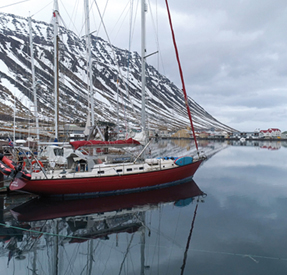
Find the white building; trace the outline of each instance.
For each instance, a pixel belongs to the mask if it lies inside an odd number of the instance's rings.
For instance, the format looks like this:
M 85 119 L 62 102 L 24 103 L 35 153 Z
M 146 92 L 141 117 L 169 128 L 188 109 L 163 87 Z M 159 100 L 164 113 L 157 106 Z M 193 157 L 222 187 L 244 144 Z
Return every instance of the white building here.
M 259 137 L 262 138 L 281 138 L 281 130 L 277 128 L 270 128 L 267 130 L 261 130 L 259 134 Z

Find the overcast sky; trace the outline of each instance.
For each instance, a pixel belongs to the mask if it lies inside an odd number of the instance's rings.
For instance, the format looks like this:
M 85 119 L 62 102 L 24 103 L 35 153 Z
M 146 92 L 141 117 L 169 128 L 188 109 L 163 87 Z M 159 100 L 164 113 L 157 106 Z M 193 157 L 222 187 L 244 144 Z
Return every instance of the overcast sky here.
M 207 111 L 221 122 L 241 131 L 252 131 L 256 129 L 278 128 L 282 130 L 287 130 L 286 121 L 287 117 L 287 0 L 279 0 L 275 1 L 268 0 L 169 0 L 172 18 L 188 94 Z M 149 58 L 147 62 L 152 64 L 181 88 L 177 64 L 175 62 L 174 53 L 164 0 L 147 0 L 148 9 L 147 20 L 147 53 L 153 53 L 159 49 L 160 53 Z M 104 22 L 112 44 L 118 47 L 140 52 L 139 28 L 132 25 L 132 35 L 129 35 L 130 23 L 130 0 L 109 0 L 104 17 Z M 34 19 L 50 22 L 53 8 L 53 1 L 43 0 L 31 0 L 8 7 L 2 7 L 22 0 L 10 0 L 0 4 L 0 11 L 28 17 L 30 11 Z M 83 0 L 59 0 L 59 9 L 67 27 L 74 30 L 78 35 L 83 35 Z M 91 21 L 91 31 L 97 31 L 102 38 L 107 39 L 103 26 L 99 30 L 100 22 L 94 0 L 89 0 L 92 4 Z M 100 10 L 103 14 L 106 1 L 101 0 Z M 140 9 L 139 1 L 134 1 L 133 10 Z M 135 23 L 140 16 L 139 12 L 136 18 L 131 21 Z M 158 29 L 158 44 L 155 34 Z

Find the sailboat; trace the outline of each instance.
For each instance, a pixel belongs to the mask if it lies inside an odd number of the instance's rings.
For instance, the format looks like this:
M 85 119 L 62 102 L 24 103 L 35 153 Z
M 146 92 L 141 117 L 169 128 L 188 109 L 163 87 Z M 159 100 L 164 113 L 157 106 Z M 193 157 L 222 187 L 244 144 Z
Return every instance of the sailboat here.
M 106 141 L 97 141 L 93 140 L 69 142 L 74 150 L 67 158 L 67 167 L 62 170 L 53 170 L 47 173 L 42 164 L 34 155 L 31 161 L 29 159 L 30 173 L 20 166 L 14 166 L 10 163 L 3 163 L 15 172 L 11 173 L 14 175 L 9 187 L 13 191 L 23 191 L 44 196 L 84 196 L 105 195 L 109 194 L 134 192 L 180 184 L 191 179 L 205 158 L 199 154 L 198 147 L 190 112 L 176 45 L 174 38 L 174 44 L 182 81 L 186 107 L 190 121 L 197 150 L 196 157 L 186 156 L 155 158 L 144 158 L 144 153 L 149 144 L 147 143 L 137 157 L 133 158 L 119 155 L 113 157 L 101 156 L 85 154 L 82 150 L 84 148 L 101 148 L 114 147 L 137 146 L 141 144 L 138 141 L 131 139 L 112 142 Z M 142 90 L 142 125 L 143 133 L 146 133 L 145 118 L 145 31 L 144 25 L 145 19 L 145 1 L 142 0 Z M 169 9 L 168 11 L 173 38 L 174 36 Z M 36 169 L 32 164 L 38 166 Z M 7 158 L 2 158 L 3 162 Z

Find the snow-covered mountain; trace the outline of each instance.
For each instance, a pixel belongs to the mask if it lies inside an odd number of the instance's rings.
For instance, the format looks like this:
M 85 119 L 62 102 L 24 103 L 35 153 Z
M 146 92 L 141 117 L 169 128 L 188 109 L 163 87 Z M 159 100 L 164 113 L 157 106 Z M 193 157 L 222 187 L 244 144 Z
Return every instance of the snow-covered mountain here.
M 120 124 L 139 125 L 141 109 L 141 59 L 138 53 L 120 49 L 111 45 L 99 37 L 92 36 L 93 88 L 95 92 L 95 116 L 97 120 L 116 123 L 118 116 Z M 7 120 L 13 116 L 14 94 L 16 98 L 17 116 L 25 118 L 34 116 L 30 48 L 28 19 L 0 12 L 0 120 Z M 59 57 L 60 65 L 60 107 L 60 119 L 63 123 L 76 122 L 85 122 L 87 117 L 88 103 L 86 43 L 84 38 L 80 38 L 70 30 L 60 27 Z M 154 128 L 165 126 L 171 130 L 188 127 L 189 123 L 182 91 L 168 79 L 157 71 L 154 67 L 146 64 L 146 109 L 148 125 Z M 54 55 L 53 36 L 53 26 L 44 22 L 32 21 L 34 58 L 37 85 L 38 109 L 40 119 L 53 121 L 54 117 L 54 86 L 53 59 Z M 230 127 L 219 122 L 189 97 L 189 102 L 194 123 L 196 129 L 214 129 L 232 131 Z

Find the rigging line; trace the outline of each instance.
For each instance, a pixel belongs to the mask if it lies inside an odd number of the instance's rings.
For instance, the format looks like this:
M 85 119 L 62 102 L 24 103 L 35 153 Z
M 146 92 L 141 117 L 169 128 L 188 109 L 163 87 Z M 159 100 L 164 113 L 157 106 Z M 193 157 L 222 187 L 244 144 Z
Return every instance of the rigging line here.
M 131 33 L 131 42 L 133 37 L 135 30 L 136 23 L 135 25 L 136 21 L 138 12 L 137 12 L 139 8 L 139 5 L 140 1 L 137 1 L 137 6 L 136 4 L 135 12 L 134 21 L 132 25 L 133 25 L 133 29 Z
M 99 239 L 94 249 L 93 250 L 93 256 L 95 252 L 98 248 L 100 244 L 100 243 Z
M 22 1 L 21 1 L 11 4 L 4 6 L 0 7 L 0 9 L 3 8 L 4 8 L 18 4 L 29 1 L 31 0 L 24 0 Z
M 102 273 L 102 274 L 106 274 L 105 273 L 107 269 L 108 264 L 110 263 L 110 260 L 112 253 L 113 248 L 114 250 L 116 249 L 112 246 L 109 246 L 110 249 L 109 252 L 108 256 L 105 257 L 105 261 L 106 260 L 104 264 L 102 265 L 104 265 L 104 269 Z
M 156 1 L 156 26 L 157 42 L 157 48 L 158 52 L 160 52 L 159 37 L 159 30 L 158 15 L 158 4 L 157 0 Z M 160 55 L 158 53 L 157 58 L 157 65 L 159 71 L 159 64 L 160 58 L 159 60 Z M 158 85 L 160 81 L 158 78 Z
M 28 17 L 32 17 L 31 18 L 42 11 L 43 10 L 49 6 L 50 6 L 53 1 L 50 2 L 37 12 L 30 16 Z M 29 1 L 31 0 L 27 0 L 25 1 Z
M 72 12 L 72 16 L 70 16 L 70 14 L 66 9 L 64 4 L 63 7 L 70 20 L 70 23 L 68 24 L 72 24 L 74 29 L 78 32 L 78 35 L 79 37 L 84 27 L 84 24 L 82 24 L 82 26 L 79 32 L 77 28 L 75 25 L 75 20 L 72 19 L 72 17 L 75 11 L 77 12 L 77 7 L 78 9 L 79 3 L 79 1 L 77 1 L 78 4 L 76 5 L 74 5 L 74 11 Z M 71 67 L 78 61 L 74 60 L 72 63 Z M 65 68 L 69 71 L 72 72 L 69 68 Z
M 191 249 L 192 251 L 197 252 L 207 253 L 223 255 L 236 256 L 243 257 L 256 258 L 261 259 L 274 260 L 287 261 L 287 258 L 275 257 L 268 256 L 256 255 L 251 254 L 235 253 L 229 252 L 217 251 L 213 251 L 197 249 Z
M 127 256 L 129 256 L 129 259 L 131 267 L 130 269 L 128 263 L 126 266 L 126 274 L 128 274 L 129 270 L 131 270 L 133 271 L 129 273 L 132 274 L 137 274 L 136 270 L 138 269 L 136 268 L 134 263 L 133 260 L 131 253 Z
M 119 22 L 120 22 L 122 17 L 126 18 L 125 17 L 128 15 L 123 15 L 128 13 L 129 2 L 127 2 L 127 3 L 119 17 L 115 24 L 115 25 L 111 31 L 111 35 L 114 32 L 115 28 L 119 26 Z M 124 20 L 122 20 L 122 23 L 121 23 L 119 28 L 117 29 L 121 29 L 121 27 L 124 22 Z M 104 23 L 102 23 L 102 24 L 105 29 Z
M 66 257 L 68 262 L 66 270 L 64 274 L 65 275 L 65 274 L 69 274 L 70 275 L 74 273 L 73 270 L 72 261 L 74 264 L 76 259 L 79 252 L 79 243 L 77 246 L 77 249 L 74 249 L 72 254 L 71 257 L 69 255 L 64 245 L 63 247 L 64 253 Z
M 103 15 L 102 14 L 103 18 L 104 18 L 107 8 L 107 7 L 109 0 L 107 0 L 104 8 Z M 100 24 L 98 28 L 98 34 L 99 34 L 101 26 L 102 26 L 102 22 L 100 20 Z
M 70 20 L 69 25 L 72 25 L 76 32 L 77 31 L 78 33 L 78 30 L 75 24 L 76 20 L 73 20 L 72 18 L 74 15 L 74 13 L 76 18 L 78 16 L 77 12 L 79 8 L 78 9 L 79 4 L 79 0 L 75 0 L 76 4 L 74 4 L 74 8 L 73 9 L 72 14 L 70 17 L 70 12 L 68 12 L 65 6 L 62 2 L 63 1 L 59 1 L 62 3 L 62 7 L 65 11 L 67 16 L 68 16 L 69 20 Z
M 96 0 L 94 0 L 95 3 L 104 29 L 108 40 L 109 45 L 112 51 L 114 59 L 114 61 L 116 64 L 120 75 L 123 81 L 123 84 L 125 88 L 125 90 L 128 96 L 129 101 L 130 101 L 133 113 L 135 118 L 140 122 L 140 119 L 135 109 L 133 102 L 131 98 L 126 84 L 125 79 L 122 74 L 118 61 L 118 60 L 116 57 L 116 56 L 113 45 L 112 45 L 108 34 L 107 31 L 106 27 L 103 21 L 103 19 L 98 6 Z
M 154 16 L 152 10 L 150 1 L 148 0 L 149 8 L 149 9 L 151 12 L 152 25 L 154 29 L 155 33 L 155 38 L 157 47 L 159 48 L 158 30 L 158 21 L 156 20 L 155 22 Z M 156 7 L 156 16 L 157 14 L 157 5 Z M 156 18 L 157 19 L 157 15 Z
M 113 249 L 118 252 L 121 253 L 123 252 L 118 248 L 113 246 L 115 245 L 113 243 L 112 245 L 106 242 L 101 242 L 100 244 L 100 239 L 99 241 L 99 246 L 101 243 L 101 245 L 108 248 Z M 123 245 L 126 243 L 124 242 L 119 242 L 119 244 Z
M 155 2 L 156 8 L 156 19 L 154 23 L 154 20 L 151 6 L 150 1 L 148 2 L 150 7 L 152 18 L 153 27 L 154 27 L 156 35 L 156 43 L 158 52 L 157 59 L 157 69 L 159 72 L 160 62 L 161 59 L 163 74 L 166 75 L 165 70 L 163 64 L 163 60 L 160 49 L 159 36 L 159 32 L 158 15 L 158 5 L 157 0 L 156 0 L 156 4 Z M 161 83 L 161 80 L 158 80 L 158 85 L 160 81 Z M 159 75 L 158 77 L 160 77 Z
M 85 265 L 84 265 L 82 270 L 80 274 L 81 275 L 83 274 L 85 270 L 87 270 L 89 269 L 87 268 L 88 264 L 88 263 L 89 262 L 85 263 Z M 88 271 L 87 271 L 87 275 L 88 273 Z
M 171 29 L 174 46 L 179 69 L 182 85 L 182 89 L 184 94 L 185 102 L 189 118 L 193 136 L 197 150 L 198 155 L 199 155 L 198 146 L 196 138 L 193 124 L 189 106 L 188 99 L 186 92 L 185 85 L 184 81 L 183 74 L 179 57 L 179 55 L 175 38 L 175 36 L 172 23 L 171 16 L 168 4 L 168 0 L 165 0 L 167 9 L 170 26 Z
M 132 25 L 133 19 L 133 14 L 134 8 L 133 1 L 130 1 L 130 19 L 129 34 L 129 51 L 131 51 L 131 45 L 132 31 L 133 23 Z
M 120 267 L 119 275 L 121 274 L 124 263 L 127 257 L 128 253 L 130 249 L 131 244 L 135 233 L 132 234 L 132 235 L 129 243 L 125 254 Z

